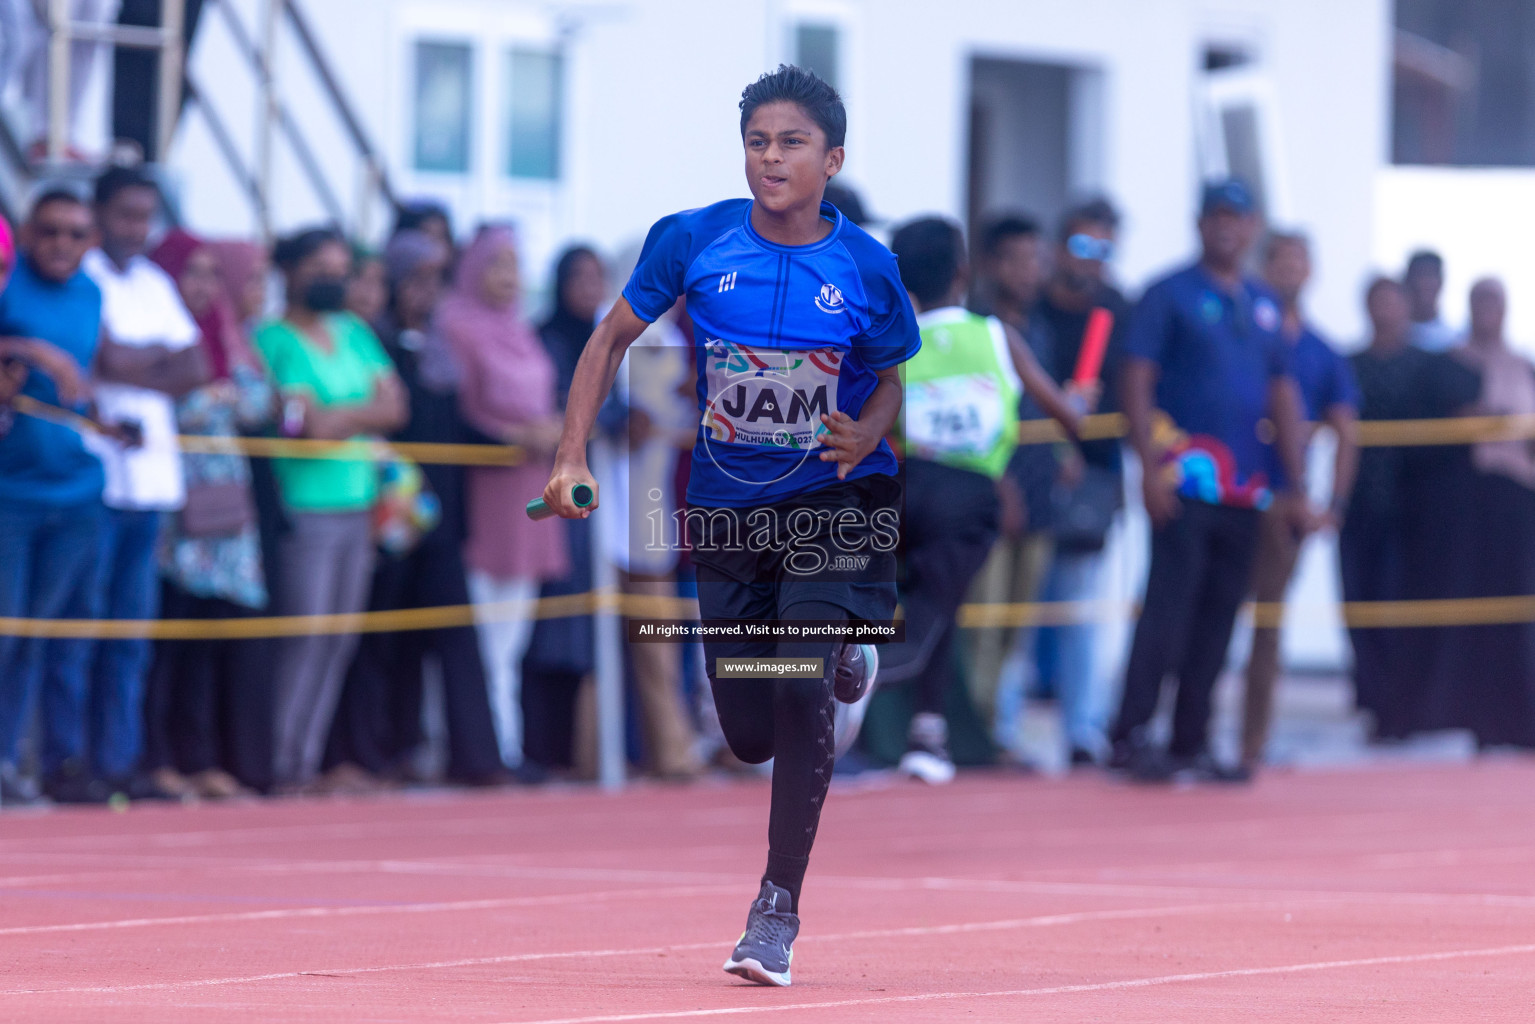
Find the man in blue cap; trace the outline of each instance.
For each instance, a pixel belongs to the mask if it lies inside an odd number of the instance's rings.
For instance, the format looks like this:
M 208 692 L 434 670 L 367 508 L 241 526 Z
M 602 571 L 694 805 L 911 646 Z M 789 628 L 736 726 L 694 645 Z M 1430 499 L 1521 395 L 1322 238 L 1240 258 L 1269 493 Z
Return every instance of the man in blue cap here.
M 1281 309 L 1265 283 L 1244 273 L 1243 262 L 1260 229 L 1252 192 L 1238 179 L 1224 179 L 1204 186 L 1198 222 L 1202 250 L 1198 261 L 1151 284 L 1135 309 L 1126 337 L 1121 396 L 1131 444 L 1142 462 L 1145 506 L 1152 525 L 1150 570 L 1113 737 L 1113 765 L 1144 781 L 1168 781 L 1179 776 L 1219 782 L 1246 782 L 1247 770 L 1215 761 L 1207 747 L 1212 693 L 1224 662 L 1236 615 L 1249 588 L 1262 511 L 1276 505 L 1299 535 L 1309 529 L 1311 517 L 1300 484 L 1304 479 L 1301 401 L 1281 334 Z M 1165 752 L 1152 744 L 1147 734 L 1166 674 L 1175 673 L 1178 683 L 1171 743 Z M 1272 438 L 1284 463 L 1287 490 L 1275 495 L 1266 467 L 1264 441 Z

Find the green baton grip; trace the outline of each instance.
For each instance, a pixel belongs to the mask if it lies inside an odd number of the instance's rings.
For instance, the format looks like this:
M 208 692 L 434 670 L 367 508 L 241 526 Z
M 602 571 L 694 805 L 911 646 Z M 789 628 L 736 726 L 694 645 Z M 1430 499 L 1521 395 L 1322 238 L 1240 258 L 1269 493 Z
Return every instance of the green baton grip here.
M 527 502 L 526 513 L 531 520 L 541 520 L 555 515 L 555 510 L 540 497 Z M 577 484 L 572 486 L 570 494 L 572 502 L 579 508 L 585 508 L 591 504 L 595 496 L 593 489 L 586 484 Z

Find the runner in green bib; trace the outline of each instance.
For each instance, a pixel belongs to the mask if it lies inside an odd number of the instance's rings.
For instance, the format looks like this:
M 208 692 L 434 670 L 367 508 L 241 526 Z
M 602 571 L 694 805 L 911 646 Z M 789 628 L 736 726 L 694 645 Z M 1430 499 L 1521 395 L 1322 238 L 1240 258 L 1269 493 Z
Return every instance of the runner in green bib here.
M 942 219 L 924 217 L 901 227 L 891 240 L 902 279 L 917 308 L 923 347 L 903 367 L 905 394 L 900 423 L 900 444 L 906 455 L 902 601 L 906 623 L 905 643 L 887 646 L 881 656 L 881 681 L 913 683 L 915 704 L 901 770 L 934 785 L 951 781 L 955 769 L 948 752 L 944 702 L 953 684 L 953 648 L 956 611 L 999 534 L 998 484 L 1017 445 L 1020 397 L 1026 392 L 1073 437 L 1089 397 L 1063 393 L 1039 364 L 1017 333 L 996 318 L 976 316 L 959 305 L 969 285 L 964 240 L 958 225 Z
M 905 394 L 900 432 L 908 459 L 921 459 L 983 475 L 994 481 L 1001 478 L 1017 443 L 1019 404 L 1024 388 L 1009 345 L 1008 328 L 996 317 L 982 317 L 955 305 L 920 312 L 918 320 L 924 347 L 904 365 Z M 1041 375 L 1041 387 L 1055 388 L 1054 384 Z M 1033 363 L 1032 354 L 1023 349 L 1023 359 Z

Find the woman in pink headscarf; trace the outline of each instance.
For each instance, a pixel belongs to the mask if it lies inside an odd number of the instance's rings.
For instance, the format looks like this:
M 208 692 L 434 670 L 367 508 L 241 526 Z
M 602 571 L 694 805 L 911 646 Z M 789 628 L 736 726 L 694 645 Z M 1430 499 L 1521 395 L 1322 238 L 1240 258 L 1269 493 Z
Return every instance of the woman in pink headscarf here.
M 520 664 L 532 631 L 531 605 L 542 581 L 565 574 L 568 560 L 563 525 L 559 520 L 529 521 L 522 512 L 527 499 L 539 495 L 550 471 L 561 428 L 555 400 L 555 368 L 540 340 L 522 315 L 520 267 L 515 235 L 508 226 L 483 227 L 459 260 L 453 290 L 439 309 L 436 328 L 456 359 L 460 373 L 459 402 L 466 421 L 480 431 L 526 450 L 522 465 L 508 468 L 471 467 L 467 484 L 469 537 L 466 548 L 470 594 L 475 604 L 492 710 L 503 762 L 512 769 L 521 765 Z

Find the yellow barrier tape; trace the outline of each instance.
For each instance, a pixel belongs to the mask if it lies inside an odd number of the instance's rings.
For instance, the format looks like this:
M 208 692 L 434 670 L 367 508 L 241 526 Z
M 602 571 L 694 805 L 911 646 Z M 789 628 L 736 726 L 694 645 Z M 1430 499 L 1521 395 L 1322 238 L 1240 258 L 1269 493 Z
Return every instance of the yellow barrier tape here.
M 1493 441 L 1518 441 L 1535 440 L 1535 415 L 1510 415 L 1506 416 L 1479 416 L 1418 420 L 1387 420 L 1363 421 L 1358 424 L 1358 444 L 1363 447 L 1448 446 Z M 1116 413 L 1088 416 L 1083 419 L 1080 435 L 1083 440 L 1124 438 L 1127 430 L 1125 416 Z M 1024 445 L 1055 443 L 1065 439 L 1065 434 L 1054 420 L 1034 419 L 1019 423 L 1019 444 Z
M 388 442 L 373 440 L 333 440 L 182 435 L 177 439 L 182 451 L 192 453 L 341 461 L 384 461 L 401 455 L 420 464 L 479 466 L 516 466 L 525 460 L 525 450 L 514 445 L 429 443 L 425 442 Z M 37 401 L 27 395 L 17 395 L 13 403 L 18 412 L 60 424 L 82 433 L 103 434 L 103 425 L 64 408 Z
M 686 598 L 624 594 L 613 591 L 591 591 L 580 594 L 544 598 L 531 602 L 508 601 L 476 606 L 467 604 L 358 613 L 213 619 L 131 620 L 0 618 L 0 635 L 41 638 L 182 640 L 187 639 L 232 639 L 431 630 L 530 617 L 537 619 L 558 618 L 607 612 L 633 617 L 692 619 L 698 615 L 697 602 Z
M 45 638 L 124 639 L 134 638 L 163 640 L 260 638 L 351 633 L 402 632 L 467 626 L 530 616 L 542 620 L 606 612 L 632 618 L 691 620 L 698 618 L 697 600 L 689 598 L 593 591 L 526 602 L 498 602 L 479 607 L 464 605 L 309 616 L 266 616 L 204 620 L 88 620 L 0 618 L 0 635 Z M 1282 603 L 1249 603 L 1245 606 L 1257 627 L 1276 628 L 1287 618 L 1308 614 L 1322 621 L 1338 621 L 1355 628 L 1395 628 L 1517 624 L 1535 621 L 1535 596 L 1364 602 L 1286 608 Z M 1072 602 L 1031 602 L 961 605 L 956 622 L 962 628 L 1044 627 L 1119 621 L 1136 616 L 1139 607 L 1131 602 L 1105 600 Z
M 476 466 L 516 466 L 526 460 L 525 450 L 515 445 L 320 440 L 186 435 L 177 438 L 184 452 L 208 454 L 242 454 L 248 457 L 361 461 L 382 461 L 399 454 L 421 464 Z M 1365 421 L 1358 423 L 1358 441 L 1361 447 L 1433 446 L 1461 445 L 1491 441 L 1535 441 L 1535 415 L 1512 415 L 1413 420 Z M 19 395 L 14 400 L 16 411 L 66 425 L 83 432 L 101 433 L 101 425 L 72 412 Z M 1084 417 L 1079 434 L 1084 441 L 1124 438 L 1128 424 L 1122 413 L 1106 413 Z M 1019 445 L 1053 444 L 1065 440 L 1065 434 L 1053 419 L 1035 419 L 1020 422 L 1018 430 Z
M 517 466 L 526 458 L 523 449 L 516 446 L 414 442 L 330 441 L 309 439 L 237 438 L 200 436 L 181 436 L 179 442 L 184 452 L 204 454 L 241 454 L 252 457 L 273 457 L 291 459 L 379 461 L 401 455 L 419 464 L 474 466 Z

